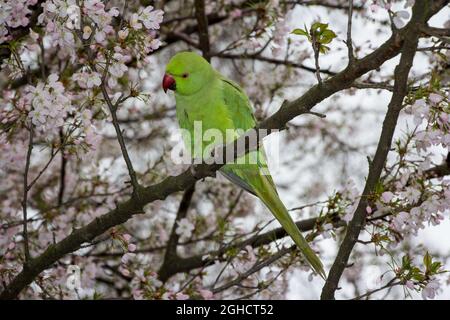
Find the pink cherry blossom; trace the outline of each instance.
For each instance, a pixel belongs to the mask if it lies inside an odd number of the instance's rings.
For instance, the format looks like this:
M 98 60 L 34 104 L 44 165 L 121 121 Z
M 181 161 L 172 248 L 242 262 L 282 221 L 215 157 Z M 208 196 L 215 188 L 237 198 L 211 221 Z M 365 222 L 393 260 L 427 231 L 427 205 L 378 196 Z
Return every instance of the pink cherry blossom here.
M 152 10 L 155 9 L 151 6 L 149 6 L 142 10 L 139 15 L 139 19 L 144 25 L 147 29 L 159 29 L 159 25 L 163 20 L 163 14 L 164 14 L 162 10 Z
M 201 296 L 202 296 L 204 300 L 209 300 L 213 298 L 213 293 L 209 290 L 204 289 L 200 289 L 199 292 Z
M 435 279 L 435 280 L 430 281 L 423 289 L 422 287 L 422 298 L 425 300 L 430 299 L 434 299 L 438 290 L 440 289 L 440 285 L 439 281 Z
M 123 234 L 122 236 L 125 241 L 128 242 L 131 240 L 131 235 L 129 234 Z
M 442 101 L 443 99 L 444 98 L 440 95 L 436 93 L 432 93 L 429 95 L 429 99 L 432 104 L 435 105 Z
M 392 192 L 388 191 L 382 193 L 381 198 L 382 199 L 384 203 L 388 203 L 391 202 L 394 197 L 394 194 Z
M 192 232 L 194 229 L 194 225 L 186 218 L 185 218 L 178 221 L 178 225 L 176 229 L 176 233 L 181 236 L 185 238 L 189 238 L 192 234 Z
M 393 21 L 395 25 L 398 28 L 402 28 L 404 25 L 405 27 L 406 22 L 405 20 L 409 19 L 410 16 L 408 12 L 404 10 L 401 10 L 396 12 L 395 11 Z
M 188 295 L 180 292 L 176 294 L 175 297 L 176 300 L 185 300 L 189 299 L 189 295 Z

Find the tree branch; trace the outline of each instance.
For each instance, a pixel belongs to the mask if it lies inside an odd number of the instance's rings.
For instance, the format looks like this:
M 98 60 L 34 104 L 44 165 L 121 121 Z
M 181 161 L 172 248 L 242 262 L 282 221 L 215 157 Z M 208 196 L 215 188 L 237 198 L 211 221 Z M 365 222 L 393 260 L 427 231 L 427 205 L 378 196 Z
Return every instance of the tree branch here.
M 348 50 L 348 54 L 349 64 L 350 64 L 354 62 L 355 58 L 353 50 L 352 37 L 352 25 L 353 5 L 353 0 L 349 0 L 348 18 L 347 29 L 347 37 L 346 42 Z
M 393 278 L 385 285 L 379 288 L 369 291 L 364 294 L 358 296 L 352 299 L 353 300 L 360 300 L 364 298 L 368 299 L 371 295 L 378 292 L 388 288 L 392 288 L 393 287 L 401 284 L 401 282 L 400 281 L 396 281 L 395 282 L 396 278 Z
M 204 0 L 195 0 L 194 4 L 195 10 L 195 15 L 197 20 L 199 37 L 199 45 L 203 54 L 203 57 L 210 63 L 210 45 L 208 31 L 208 21 L 207 17 L 205 13 L 205 5 Z
M 405 39 L 402 50 L 400 61 L 395 70 L 394 76 L 395 80 L 394 87 L 394 91 L 384 120 L 381 134 L 374 158 L 370 166 L 368 175 L 363 193 L 353 217 L 348 226 L 347 231 L 322 291 L 321 299 L 334 299 L 334 295 L 338 285 L 341 275 L 348 264 L 348 260 L 362 228 L 365 222 L 368 199 L 373 192 L 380 177 L 390 149 L 397 122 L 408 87 L 408 77 L 417 48 L 419 36 L 419 30 L 418 25 L 425 23 L 428 1 L 424 0 L 416 0 L 413 10 L 413 16 L 405 31 Z
M 213 293 L 217 293 L 225 290 L 233 286 L 238 285 L 244 280 L 253 274 L 257 272 L 263 268 L 271 264 L 281 258 L 288 253 L 297 249 L 295 245 L 288 248 L 283 248 L 268 258 L 258 263 L 255 263 L 250 269 L 236 277 L 235 279 L 217 288 L 213 288 L 212 291 Z
M 58 195 L 58 203 L 57 201 L 58 206 L 61 206 L 63 202 L 64 197 L 65 185 L 66 172 L 67 160 L 64 154 L 64 142 L 65 144 L 63 133 L 63 129 L 60 129 L 60 133 L 61 153 L 60 176 L 60 181 Z
M 425 176 L 430 179 L 435 178 L 442 177 L 448 175 L 450 175 L 450 151 L 447 155 L 446 161 L 442 164 L 429 169 L 425 171 Z
M 140 186 L 137 179 L 136 174 L 129 156 L 125 143 L 122 131 L 121 131 L 119 123 L 117 116 L 117 111 L 118 105 L 121 101 L 121 98 L 119 98 L 116 104 L 113 104 L 111 100 L 107 91 L 105 83 L 107 78 L 109 63 L 109 58 L 108 58 L 100 86 L 102 94 L 111 114 L 113 124 L 123 157 L 127 167 L 133 189 L 133 196 L 140 197 Z M 92 70 L 97 71 L 94 65 Z
M 176 261 L 180 259 L 177 253 L 177 247 L 179 240 L 179 236 L 176 232 L 178 222 L 186 217 L 195 189 L 195 183 L 185 191 L 179 206 L 176 217 L 174 221 L 169 239 L 166 248 L 166 250 L 163 262 L 157 274 L 163 279 L 168 279 L 164 276 L 171 267 L 172 264 L 176 263 Z
M 28 223 L 27 211 L 28 193 L 29 189 L 28 184 L 28 176 L 33 146 L 33 135 L 34 131 L 33 128 L 33 124 L 30 122 L 28 147 L 25 166 L 23 182 L 23 198 L 22 202 L 23 212 L 23 235 L 24 247 L 25 261 L 24 268 L 30 260 L 29 242 L 27 225 Z
M 422 27 L 421 26 L 421 31 L 427 35 L 431 36 L 440 37 L 450 37 L 450 29 L 446 28 L 441 28 L 431 27 L 427 25 Z

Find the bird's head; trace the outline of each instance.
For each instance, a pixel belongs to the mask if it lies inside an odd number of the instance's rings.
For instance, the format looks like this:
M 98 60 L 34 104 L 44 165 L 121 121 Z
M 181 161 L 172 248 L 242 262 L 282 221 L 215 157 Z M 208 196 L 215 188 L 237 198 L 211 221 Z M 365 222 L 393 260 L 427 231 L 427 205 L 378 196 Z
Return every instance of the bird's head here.
M 211 77 L 213 74 L 213 70 L 210 64 L 201 56 L 193 52 L 180 52 L 173 56 L 167 65 L 162 84 L 163 89 L 166 93 L 168 89 L 172 90 L 181 95 L 191 95 L 200 90 L 203 86 L 209 82 Z

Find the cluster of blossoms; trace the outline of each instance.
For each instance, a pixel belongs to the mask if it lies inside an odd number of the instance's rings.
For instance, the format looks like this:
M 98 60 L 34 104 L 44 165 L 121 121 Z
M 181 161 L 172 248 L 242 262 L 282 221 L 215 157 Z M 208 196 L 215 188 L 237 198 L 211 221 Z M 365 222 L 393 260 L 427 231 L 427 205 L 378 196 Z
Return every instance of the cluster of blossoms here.
M 399 233 L 416 235 L 419 229 L 423 229 L 428 221 L 431 225 L 438 225 L 444 218 L 444 214 L 450 206 L 450 181 L 444 179 L 439 188 L 430 188 L 431 184 L 426 182 L 418 183 L 411 183 L 425 174 L 425 170 L 431 166 L 428 158 L 416 169 L 417 173 L 413 174 L 409 168 L 402 168 L 400 177 L 394 185 L 396 192 L 387 191 L 382 194 L 376 206 L 380 213 L 388 212 L 394 208 L 399 208 L 400 212 L 396 213 L 391 221 L 391 228 Z M 449 103 L 445 92 L 432 92 L 427 97 L 416 100 L 411 106 L 406 109 L 407 113 L 413 115 L 414 123 L 418 127 L 412 139 L 418 152 L 426 152 L 431 146 L 440 146 L 448 150 L 450 146 Z M 410 210 L 400 210 L 406 207 Z
M 248 21 L 252 23 L 248 26 L 251 31 L 252 32 L 243 34 L 241 39 L 237 42 L 241 48 L 253 51 L 256 51 L 262 49 L 268 45 L 273 56 L 280 56 L 285 50 L 288 39 L 288 35 L 291 29 L 290 22 L 292 14 L 292 10 L 287 10 L 287 12 L 279 7 L 278 1 L 266 1 L 260 11 L 264 13 L 257 22 L 257 26 L 252 20 Z M 233 9 L 229 14 L 231 21 L 228 23 L 232 23 L 232 20 L 240 18 L 243 13 L 241 9 Z M 234 46 L 227 49 L 234 49 L 237 45 Z
M 130 280 L 131 293 L 134 299 L 138 300 L 145 299 L 179 300 L 185 300 L 191 298 L 211 299 L 213 296 L 212 292 L 203 288 L 202 283 L 198 279 L 182 290 L 179 290 L 179 286 L 168 283 L 163 284 L 158 278 L 157 273 L 150 269 L 148 266 L 153 264 L 148 255 L 138 254 L 131 252 L 127 252 L 122 256 L 121 263 L 119 270 L 123 276 Z
M 45 49 L 55 52 L 59 59 L 69 59 L 72 63 L 81 62 L 86 58 L 79 56 L 79 49 L 83 50 L 87 47 L 99 55 L 94 63 L 104 63 L 107 55 L 104 50 L 111 43 L 115 44 L 112 55 L 110 70 L 111 75 L 117 78 L 123 76 L 128 69 L 124 64 L 134 58 L 138 61 L 139 67 L 143 66 L 142 62 L 148 54 L 156 49 L 161 45 L 156 32 L 162 22 L 163 16 L 163 10 L 156 10 L 151 6 L 139 9 L 137 13 L 127 12 L 120 14 L 119 9 L 115 7 L 107 8 L 106 4 L 99 0 L 87 0 L 80 2 L 73 0 L 50 0 L 39 4 L 35 1 L 21 1 L 1 3 L 2 11 L 0 18 L 1 25 L 0 34 L 0 43 L 9 40 L 8 27 L 13 28 L 20 26 L 25 26 L 29 24 L 28 16 L 31 12 L 27 7 L 35 5 L 42 5 L 42 12 L 37 19 L 37 25 L 43 27 L 39 34 L 31 30 L 32 38 L 41 41 Z M 87 78 L 85 82 L 98 84 L 98 79 L 91 73 L 80 73 Z M 7 63 L 11 69 L 17 61 L 10 59 Z M 114 24 L 119 24 L 122 28 L 118 31 Z
M 292 11 L 289 11 L 284 18 L 279 18 L 275 25 L 273 32 L 269 32 L 272 39 L 271 46 L 272 53 L 274 56 L 278 56 L 282 54 L 283 50 L 286 46 L 287 36 L 291 30 L 291 26 L 288 24 L 291 19 Z
M 420 229 L 424 229 L 427 223 L 431 225 L 438 225 L 444 218 L 443 214 L 447 211 L 450 204 L 450 186 L 449 182 L 444 182 L 443 186 L 444 190 L 441 192 L 424 193 L 419 189 L 412 186 L 406 187 L 406 191 L 400 191 L 395 194 L 389 191 L 382 193 L 381 201 L 377 201 L 375 205 L 377 215 L 382 215 L 394 212 L 389 226 L 394 232 L 394 236 L 400 234 L 404 236 L 409 234 L 416 235 Z
M 24 27 L 29 24 L 29 16 L 31 13 L 30 6 L 34 6 L 39 1 L 35 0 L 24 0 L 10 1 L 2 0 L 0 3 L 0 44 L 11 39 L 8 33 L 8 28 L 13 28 Z
M 101 82 L 101 77 L 99 73 L 94 71 L 89 72 L 85 70 L 82 70 L 82 71 L 75 73 L 72 78 L 81 88 L 85 88 L 92 89 L 92 88 L 100 86 Z
M 425 121 L 425 127 L 421 130 L 418 131 L 414 138 L 418 151 L 425 151 L 432 146 L 441 146 L 445 148 L 450 147 L 450 109 L 449 105 L 450 97 L 448 92 L 442 92 L 433 92 L 429 94 L 428 98 L 417 99 L 406 111 L 414 116 L 414 124 L 420 127 Z
M 67 114 L 72 111 L 71 100 L 62 83 L 58 79 L 58 75 L 54 74 L 51 74 L 45 83 L 40 82 L 38 85 L 29 87 L 27 93 L 24 97 L 25 101 L 29 101 L 30 111 L 28 115 L 32 123 L 37 129 L 42 131 L 53 132 L 64 125 Z
M 79 8 L 75 0 L 69 0 L 67 1 L 48 1 L 43 4 L 44 11 L 39 17 L 38 21 L 46 26 L 45 30 L 48 38 L 54 45 L 59 45 L 63 52 L 69 54 L 73 53 L 76 46 L 76 39 L 81 33 L 81 41 L 102 47 L 106 45 L 109 40 L 119 40 L 124 42 L 128 35 L 128 28 L 120 29 L 117 34 L 112 24 L 114 18 L 119 19 L 124 19 L 124 17 L 119 17 L 120 13 L 118 8 L 114 7 L 107 9 L 104 3 L 98 0 L 85 0 Z M 149 6 L 143 10 L 139 16 L 131 15 L 129 24 L 133 30 L 139 30 L 143 29 L 140 21 L 147 27 L 147 31 L 157 29 L 162 21 L 162 11 L 159 10 L 153 11 L 153 7 Z M 151 50 L 157 48 L 159 44 L 153 43 Z M 69 56 L 73 59 L 75 56 Z

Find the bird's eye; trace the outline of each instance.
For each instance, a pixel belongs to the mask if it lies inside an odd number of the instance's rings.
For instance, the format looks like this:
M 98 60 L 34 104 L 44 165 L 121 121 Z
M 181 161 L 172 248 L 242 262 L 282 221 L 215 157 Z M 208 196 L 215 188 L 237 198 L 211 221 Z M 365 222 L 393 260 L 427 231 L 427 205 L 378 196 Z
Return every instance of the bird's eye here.
M 184 73 L 182 76 L 184 78 L 186 78 L 190 75 L 188 73 Z

